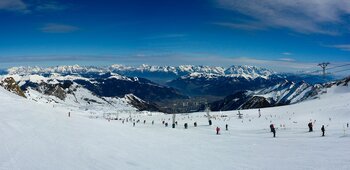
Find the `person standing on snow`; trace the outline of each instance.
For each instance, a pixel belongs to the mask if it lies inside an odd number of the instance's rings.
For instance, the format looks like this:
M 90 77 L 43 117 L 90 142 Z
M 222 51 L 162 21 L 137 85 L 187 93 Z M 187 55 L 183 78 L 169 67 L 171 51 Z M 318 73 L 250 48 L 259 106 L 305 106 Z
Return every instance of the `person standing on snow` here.
M 226 131 L 228 131 L 228 124 L 226 124 Z
M 220 128 L 218 126 L 216 129 L 216 134 L 219 135 L 220 133 Z
M 313 127 L 312 122 L 310 122 L 308 123 L 309 131 L 310 132 L 314 131 L 313 130 Z
M 270 124 L 270 132 L 273 132 L 273 128 L 274 128 L 273 124 Z
M 325 128 L 323 124 L 321 128 L 322 134 L 322 136 L 325 136 Z
M 273 132 L 273 134 L 274 139 L 276 135 L 276 131 L 275 128 L 273 124 L 271 124 L 270 127 L 272 134 Z

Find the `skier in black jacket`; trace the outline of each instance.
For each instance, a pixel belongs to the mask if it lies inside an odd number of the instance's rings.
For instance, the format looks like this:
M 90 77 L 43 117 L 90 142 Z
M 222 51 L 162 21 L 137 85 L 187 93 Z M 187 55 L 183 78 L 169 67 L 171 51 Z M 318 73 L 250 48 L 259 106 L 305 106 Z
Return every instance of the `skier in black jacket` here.
M 312 132 L 313 130 L 313 126 L 311 121 L 308 125 L 309 129 L 309 132 Z
M 271 124 L 270 127 L 272 134 L 273 132 L 273 134 L 274 139 L 276 135 L 276 131 L 275 128 L 273 124 Z
M 322 136 L 325 136 L 325 128 L 323 124 L 321 128 L 322 134 Z

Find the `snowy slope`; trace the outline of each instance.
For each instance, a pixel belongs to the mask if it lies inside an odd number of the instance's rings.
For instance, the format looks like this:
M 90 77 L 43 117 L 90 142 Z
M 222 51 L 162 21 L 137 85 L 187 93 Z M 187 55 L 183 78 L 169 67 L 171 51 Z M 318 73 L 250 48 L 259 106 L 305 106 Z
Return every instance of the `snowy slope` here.
M 171 122 L 171 115 L 164 115 L 156 113 L 148 114 L 140 114 L 132 113 L 132 118 L 136 120 L 146 120 L 146 124 L 138 123 L 133 128 L 131 123 L 114 120 L 94 119 L 85 116 L 79 110 L 71 111 L 71 118 L 66 115 L 71 110 L 64 107 L 54 107 L 50 104 L 34 102 L 18 96 L 0 88 L 0 131 L 1 135 L 0 148 L 0 169 L 34 169 L 38 170 L 55 169 L 143 169 L 169 169 L 219 169 L 332 169 L 350 169 L 349 159 L 350 151 L 349 144 L 350 140 L 349 131 L 345 124 L 350 121 L 350 89 L 346 86 L 334 86 L 318 99 L 287 106 L 262 109 L 260 119 L 256 109 L 248 110 L 242 110 L 243 119 L 237 119 L 237 111 L 219 112 L 211 113 L 214 126 L 207 126 L 207 120 L 204 113 L 184 114 L 176 116 L 179 126 L 174 129 L 163 127 L 162 121 Z M 277 138 L 273 138 L 268 128 L 271 122 L 277 127 Z M 307 124 L 310 120 L 314 123 L 315 132 L 307 133 Z M 326 137 L 320 137 L 320 128 L 323 123 L 326 127 Z M 221 135 L 214 135 L 216 126 L 222 127 Z M 129 113 L 120 113 L 119 118 L 124 119 L 129 117 Z M 189 129 L 183 129 L 183 123 L 189 123 Z M 229 124 L 229 131 L 224 130 L 224 124 Z M 192 127 L 196 120 L 198 127 Z M 149 122 L 155 121 L 154 126 Z

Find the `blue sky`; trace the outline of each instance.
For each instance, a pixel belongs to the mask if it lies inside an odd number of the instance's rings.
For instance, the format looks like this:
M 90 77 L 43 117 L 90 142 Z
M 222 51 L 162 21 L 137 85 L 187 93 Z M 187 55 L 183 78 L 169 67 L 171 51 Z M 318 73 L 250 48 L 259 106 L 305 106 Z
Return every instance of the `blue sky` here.
M 74 1 L 64 0 L 0 0 L 0 68 L 22 65 L 36 65 L 43 66 L 67 64 L 96 65 L 108 65 L 116 63 L 131 65 L 137 65 L 142 63 L 160 65 L 173 65 L 186 64 L 227 66 L 235 64 L 244 64 L 261 66 L 279 70 L 309 70 L 316 69 L 319 62 L 328 61 L 335 65 L 350 63 L 350 1 L 346 0 L 286 0 L 282 1 L 276 0 L 165 0 L 103 0 L 99 1 L 79 0 Z

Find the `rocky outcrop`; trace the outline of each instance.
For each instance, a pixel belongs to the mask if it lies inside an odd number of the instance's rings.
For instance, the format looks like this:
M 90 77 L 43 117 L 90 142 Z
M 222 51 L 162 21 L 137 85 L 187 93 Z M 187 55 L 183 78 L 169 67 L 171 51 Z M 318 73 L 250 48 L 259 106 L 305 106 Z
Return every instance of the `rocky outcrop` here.
M 134 106 L 136 108 L 140 111 L 160 111 L 160 109 L 155 105 L 157 104 L 154 104 L 144 101 L 136 96 L 132 94 L 128 94 L 124 96 L 124 97 L 130 105 Z
M 273 105 L 271 104 L 263 97 L 258 96 L 254 96 L 238 108 L 241 109 L 246 109 L 261 108 L 270 107 Z
M 22 97 L 26 98 L 25 94 L 24 93 L 21 89 L 17 83 L 14 79 L 13 77 L 7 77 L 1 81 L 0 84 L 2 86 L 7 90 L 16 94 Z

